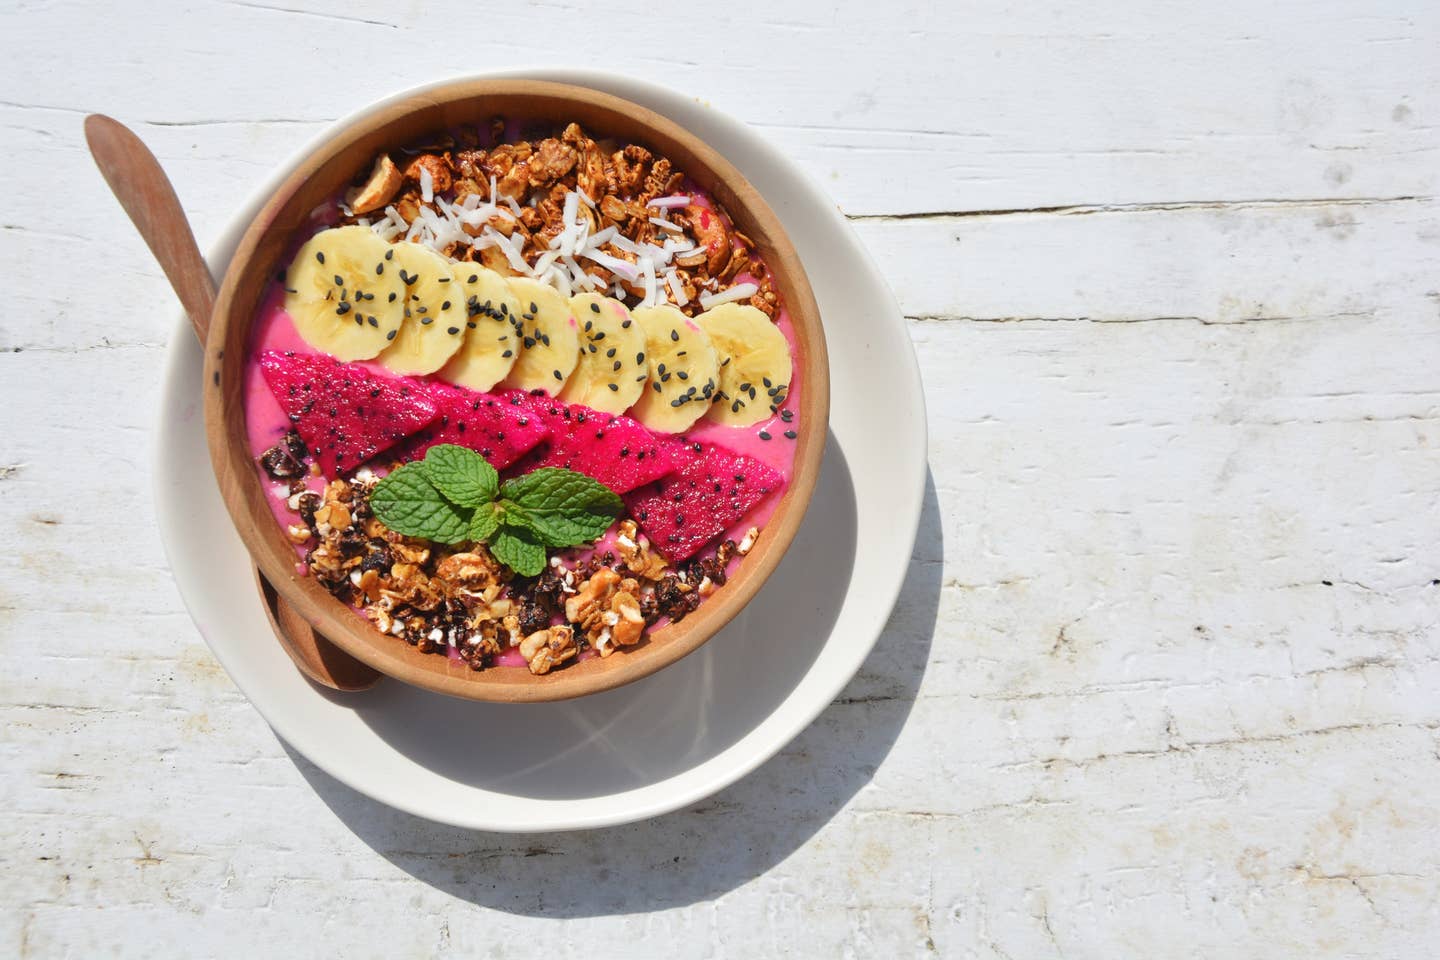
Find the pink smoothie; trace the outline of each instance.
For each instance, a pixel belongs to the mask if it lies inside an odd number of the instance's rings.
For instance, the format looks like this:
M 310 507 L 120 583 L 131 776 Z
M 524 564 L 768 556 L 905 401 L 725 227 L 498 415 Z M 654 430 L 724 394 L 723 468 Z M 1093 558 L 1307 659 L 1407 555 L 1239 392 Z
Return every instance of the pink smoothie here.
M 292 320 L 283 308 L 284 286 L 275 280 L 262 303 L 252 328 L 244 382 L 244 404 L 248 439 L 259 476 L 277 522 L 284 528 L 300 522 L 299 515 L 289 509 L 286 500 L 291 496 L 287 482 L 274 481 L 259 467 L 259 455 L 280 441 L 290 427 L 289 420 L 267 386 L 257 359 L 261 353 L 274 350 L 308 354 L 320 352 L 302 341 Z M 785 437 L 785 432 L 802 430 L 798 415 L 802 386 L 797 365 L 793 367 L 785 407 L 798 413 L 788 424 L 776 415 L 749 427 L 739 428 L 701 421 L 684 434 L 698 441 L 717 444 L 763 462 L 779 472 L 787 486 L 793 474 L 796 441 Z M 744 520 L 718 538 L 740 541 L 751 527 L 764 527 L 776 508 L 782 491 L 777 491 L 752 509 Z M 594 553 L 614 551 L 614 528 L 589 549 L 564 551 L 561 555 L 567 566 Z M 794 328 L 788 311 L 782 310 L 775 320 L 790 346 L 793 359 L 800 356 Z M 494 658 L 495 665 L 522 667 L 526 664 L 516 648 L 506 649 Z M 328 478 L 311 477 L 306 480 L 306 487 L 319 493 Z M 394 376 L 374 361 L 359 364 L 380 376 Z M 317 230 L 333 224 L 333 215 L 314 218 Z M 700 191 L 693 191 L 694 203 L 711 206 Z M 736 555 L 726 569 L 732 575 L 743 559 Z M 742 274 L 733 280 L 737 283 L 753 281 L 753 277 Z M 583 660 L 598 655 L 588 649 L 579 654 Z M 303 560 L 306 547 L 297 547 L 297 557 Z M 663 619 L 652 626 L 652 632 L 665 625 Z M 297 571 L 304 573 L 304 562 L 297 562 Z M 459 660 L 457 651 L 450 650 L 451 659 Z

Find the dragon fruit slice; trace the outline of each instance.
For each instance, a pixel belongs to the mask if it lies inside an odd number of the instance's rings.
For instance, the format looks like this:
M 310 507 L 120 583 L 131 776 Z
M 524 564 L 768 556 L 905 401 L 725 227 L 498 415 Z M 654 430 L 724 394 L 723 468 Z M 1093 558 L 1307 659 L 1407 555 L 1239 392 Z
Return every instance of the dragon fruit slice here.
M 515 469 L 516 474 L 547 466 L 567 468 L 588 475 L 617 493 L 624 493 L 658 478 L 673 470 L 673 454 L 681 444 L 677 439 L 660 437 L 628 416 L 604 413 L 579 404 L 565 404 L 546 397 L 532 396 L 528 400 L 550 429 L 550 437 L 534 449 Z
M 437 408 L 439 414 L 430 425 L 400 446 L 393 455 L 401 461 L 421 459 L 430 446 L 443 443 L 460 445 L 478 452 L 497 470 L 509 466 L 542 441 L 550 433 L 546 423 L 531 407 L 531 398 L 519 392 L 507 394 L 486 394 L 443 383 L 423 383 L 422 388 Z
M 657 549 L 675 564 L 686 559 L 723 532 L 739 524 L 756 504 L 783 486 L 783 477 L 767 464 L 718 446 L 688 441 L 673 455 L 677 465 L 673 473 L 623 497 L 629 511 Z
M 263 376 L 280 405 L 313 454 L 323 474 L 335 479 L 428 425 L 437 415 L 435 404 L 410 381 L 380 377 L 356 365 L 342 363 L 327 356 L 268 351 L 260 359 Z

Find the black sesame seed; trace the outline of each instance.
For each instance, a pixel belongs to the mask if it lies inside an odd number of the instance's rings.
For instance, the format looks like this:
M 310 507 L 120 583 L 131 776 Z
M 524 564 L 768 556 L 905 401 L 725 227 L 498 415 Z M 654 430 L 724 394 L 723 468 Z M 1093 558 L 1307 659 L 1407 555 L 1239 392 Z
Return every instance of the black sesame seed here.
M 758 435 L 761 440 L 767 441 L 771 439 L 771 435 L 767 431 L 761 430 Z
M 797 435 L 796 430 L 788 430 L 784 432 L 784 436 L 789 439 L 796 439 Z
M 762 378 L 763 385 L 768 388 L 773 386 L 772 381 L 768 378 Z
M 619 386 L 615 383 L 612 382 L 608 384 L 609 389 L 612 391 L 618 392 Z
M 533 316 L 533 314 L 538 313 L 538 306 L 536 302 L 532 301 L 530 304 L 530 312 Z M 473 276 L 471 282 L 475 282 Z
M 594 334 L 593 340 L 598 341 L 604 339 L 606 334 L 603 330 Z
M 319 263 L 323 265 L 325 262 L 325 257 L 323 252 L 316 251 L 316 258 Z
M 502 358 L 508 358 L 513 356 L 513 351 L 508 349 L 502 353 Z
M 387 341 L 393 341 L 395 338 L 398 331 L 393 329 L 388 332 L 386 337 Z
M 622 363 L 618 360 L 613 363 L 613 371 L 618 371 L 622 368 Z
M 655 392 L 662 392 L 662 385 L 658 382 L 653 382 L 652 385 Z
M 477 329 L 477 324 L 473 321 L 467 321 L 467 329 Z
M 333 278 L 336 286 L 344 286 L 344 281 L 341 275 L 336 274 Z
M 590 307 L 593 312 L 599 314 L 600 310 L 598 303 L 591 302 Z M 587 328 L 588 330 L 588 323 Z
M 632 323 L 631 319 L 627 319 L 621 322 L 622 329 L 628 329 L 631 327 Z
M 593 321 L 587 320 L 584 325 L 583 330 L 586 332 L 590 332 L 593 327 Z
M 670 337 L 673 342 L 678 342 L 679 338 L 678 330 L 672 329 L 670 333 Z
M 442 311 L 447 310 L 451 308 L 451 301 L 446 301 L 442 302 L 441 309 Z
M 657 367 L 657 372 L 661 374 L 665 373 L 667 368 L 665 362 L 660 362 Z
M 336 309 L 336 314 L 342 316 L 348 312 L 349 312 L 352 306 L 349 302 L 341 302 Z
M 563 381 L 564 379 L 560 371 L 557 369 L 552 371 L 554 378 L 558 381 Z M 612 386 L 613 389 L 613 383 Z
M 397 294 L 393 292 L 388 295 L 387 302 L 394 302 L 397 298 Z
M 523 344 L 526 349 L 534 348 L 535 344 L 535 340 L 530 337 L 525 337 L 523 341 Z
M 447 332 L 451 335 L 457 334 L 461 331 L 459 327 L 449 327 Z
M 378 321 L 375 316 L 371 316 L 367 318 L 369 323 L 373 327 L 378 327 Z
M 645 359 L 645 354 L 642 352 L 636 354 L 636 363 L 639 364 L 643 363 Z
M 606 353 L 606 358 L 614 358 L 616 352 L 616 348 L 611 347 Z
M 384 259 L 388 261 L 393 259 L 393 255 L 394 251 L 392 249 L 385 252 Z
M 675 374 L 683 381 L 688 379 L 688 373 L 684 371 L 679 371 Z
M 423 317 L 420 321 L 422 325 L 427 325 L 433 322 L 435 318 L 429 317 Z
M 375 273 L 378 275 L 383 275 L 384 266 L 383 262 L 376 264 Z

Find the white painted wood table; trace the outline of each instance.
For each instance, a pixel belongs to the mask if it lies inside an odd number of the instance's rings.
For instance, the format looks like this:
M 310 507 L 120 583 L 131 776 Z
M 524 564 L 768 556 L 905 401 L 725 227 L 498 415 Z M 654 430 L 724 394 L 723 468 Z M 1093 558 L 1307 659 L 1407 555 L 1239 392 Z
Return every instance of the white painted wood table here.
M 9 175 L 0 231 L 7 307 L 0 315 L 3 678 L 0 682 L 0 954 L 7 956 L 492 956 L 1423 957 L 1440 944 L 1440 231 L 1440 8 L 1432 3 L 847 4 L 764 4 L 743 11 L 684 4 L 483 4 L 461 13 L 372 0 L 111 4 L 15 1 L 0 12 L 0 152 Z M 170 170 L 205 242 L 270 169 L 334 116 L 441 72 L 576 59 L 673 85 L 753 124 L 824 183 L 882 264 L 904 308 L 927 383 L 933 484 L 907 590 L 873 656 L 842 698 L 775 761 L 710 801 L 652 822 L 594 833 L 502 838 L 438 827 L 375 805 L 288 753 L 211 657 L 180 604 L 154 531 L 149 461 L 159 368 L 175 311 L 167 287 L 82 151 L 81 116 L 100 109 L 136 126 Z

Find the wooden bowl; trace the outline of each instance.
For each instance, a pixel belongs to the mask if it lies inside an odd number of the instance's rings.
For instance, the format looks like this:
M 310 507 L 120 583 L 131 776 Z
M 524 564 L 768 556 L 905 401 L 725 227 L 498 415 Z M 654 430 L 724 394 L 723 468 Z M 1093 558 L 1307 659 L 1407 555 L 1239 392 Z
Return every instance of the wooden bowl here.
M 226 273 L 212 319 L 204 369 L 206 428 L 213 467 L 225 501 L 243 541 L 268 579 L 310 623 L 350 654 L 389 676 L 426 689 L 469 699 L 512 702 L 560 700 L 602 691 L 642 678 L 692 652 L 730 621 L 760 589 L 779 563 L 801 523 L 820 469 L 828 415 L 828 368 L 824 337 L 815 300 L 799 259 L 774 214 L 751 185 L 723 157 L 675 123 L 632 102 L 581 87 L 527 80 L 470 80 L 435 88 L 372 112 L 321 145 L 294 170 L 248 228 Z M 403 640 L 382 634 L 313 579 L 296 573 L 296 553 L 272 515 L 246 439 L 243 383 L 248 339 L 261 297 L 298 231 L 306 228 L 309 213 L 367 171 L 378 151 L 398 149 L 433 134 L 464 125 L 477 126 L 496 116 L 579 122 L 594 138 L 613 137 L 646 145 L 669 158 L 726 209 L 739 229 L 754 241 L 773 274 L 795 327 L 801 383 L 800 424 L 792 478 L 764 531 L 731 580 L 682 621 L 649 633 L 642 643 L 607 657 L 577 661 L 539 677 L 522 667 L 497 667 L 477 672 L 440 654 L 422 654 Z

